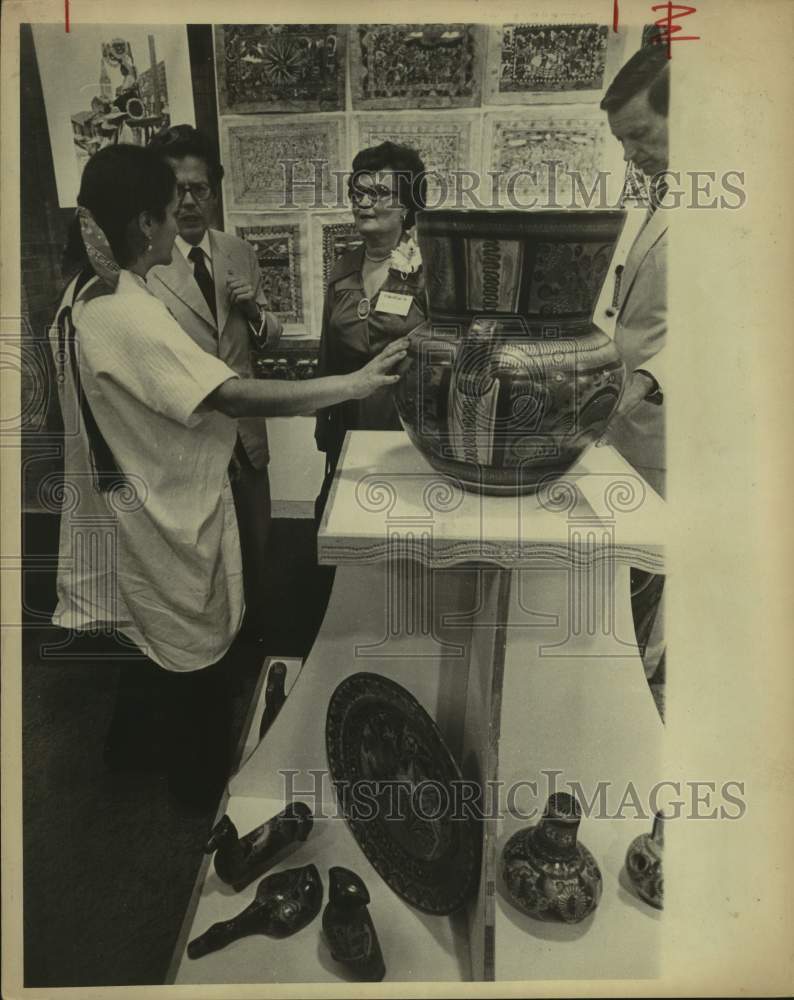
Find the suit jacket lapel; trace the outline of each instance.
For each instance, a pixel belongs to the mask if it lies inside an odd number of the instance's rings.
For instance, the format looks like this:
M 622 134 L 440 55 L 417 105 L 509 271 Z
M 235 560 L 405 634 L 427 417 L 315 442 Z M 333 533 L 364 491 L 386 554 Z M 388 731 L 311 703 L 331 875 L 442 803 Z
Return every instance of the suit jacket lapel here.
M 646 221 L 637 236 L 627 257 L 621 281 L 621 308 L 627 299 L 639 268 L 651 247 L 661 238 L 668 226 L 668 221 L 664 209 L 657 208 Z
M 171 265 L 158 269 L 156 273 L 162 282 L 182 301 L 201 317 L 208 324 L 215 329 L 216 325 L 213 316 L 195 279 L 191 265 L 178 249 L 174 247 Z
M 230 311 L 230 305 L 226 283 L 227 273 L 230 268 L 228 259 L 215 235 L 214 231 L 210 230 L 210 241 L 212 253 L 212 261 L 218 318 L 217 327 L 220 336 L 224 330 Z

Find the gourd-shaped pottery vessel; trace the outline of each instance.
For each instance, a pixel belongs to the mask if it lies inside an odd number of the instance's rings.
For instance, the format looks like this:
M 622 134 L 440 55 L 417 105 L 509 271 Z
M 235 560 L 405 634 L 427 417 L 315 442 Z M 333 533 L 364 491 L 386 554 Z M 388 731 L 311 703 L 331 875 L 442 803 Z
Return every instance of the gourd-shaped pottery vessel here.
M 549 797 L 543 817 L 537 825 L 519 831 L 508 840 L 502 855 L 502 874 L 512 902 L 523 912 L 542 920 L 558 920 L 576 924 L 595 910 L 602 892 L 602 877 L 594 857 L 586 847 L 576 840 L 581 814 L 578 804 L 571 794 L 557 793 Z
M 286 849 L 293 843 L 305 841 L 312 829 L 313 820 L 310 808 L 304 802 L 294 802 L 289 804 L 279 813 L 241 838 L 234 823 L 225 815 L 212 830 L 205 848 L 205 853 L 215 853 L 214 866 L 219 878 L 239 891 L 276 864 L 282 857 Z
M 410 335 L 411 344 L 395 394 L 398 413 L 409 438 L 436 469 L 457 478 L 465 488 L 483 493 L 508 494 L 534 492 L 541 483 L 564 474 L 603 432 L 621 397 L 625 369 L 612 340 L 592 322 L 594 312 L 625 218 L 623 211 L 437 211 L 418 212 L 417 233 L 425 268 L 429 318 Z
M 280 660 L 271 665 L 267 675 L 265 690 L 265 704 L 260 722 L 259 736 L 260 740 L 265 736 L 283 706 L 286 699 L 285 686 L 287 671 L 286 665 Z
M 329 871 L 329 901 L 323 913 L 322 924 L 334 960 L 346 966 L 353 976 L 360 981 L 380 982 L 385 974 L 385 966 L 380 946 L 373 922 L 368 910 L 370 899 L 368 891 L 362 879 L 355 873 L 343 867 L 332 867 Z
M 626 857 L 626 869 L 633 886 L 640 897 L 655 908 L 663 909 L 663 875 L 662 862 L 664 817 L 661 813 L 657 813 L 654 820 L 652 832 L 643 834 L 634 839 L 630 845 Z
M 213 924 L 202 934 L 188 944 L 187 953 L 191 959 L 196 959 L 221 948 L 243 936 L 258 933 L 277 938 L 282 938 L 292 935 L 310 923 L 318 914 L 322 903 L 323 887 L 317 868 L 312 864 L 303 867 L 285 870 L 265 877 L 258 885 L 254 901 L 234 918 Z

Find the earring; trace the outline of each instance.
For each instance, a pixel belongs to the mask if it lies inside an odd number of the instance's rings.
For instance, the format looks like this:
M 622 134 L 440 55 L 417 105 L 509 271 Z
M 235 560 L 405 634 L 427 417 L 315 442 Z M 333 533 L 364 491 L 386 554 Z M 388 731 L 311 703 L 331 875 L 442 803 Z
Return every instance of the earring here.
M 147 247 L 147 251 L 145 252 L 151 252 L 153 248 L 153 245 L 151 241 L 149 241 Z

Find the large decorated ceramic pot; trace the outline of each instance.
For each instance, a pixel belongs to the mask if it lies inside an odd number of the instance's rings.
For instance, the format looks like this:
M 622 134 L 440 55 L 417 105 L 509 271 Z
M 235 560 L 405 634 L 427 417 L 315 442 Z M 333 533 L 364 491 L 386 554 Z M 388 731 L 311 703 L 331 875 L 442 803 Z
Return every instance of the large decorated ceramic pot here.
M 437 470 L 454 476 L 467 488 L 485 493 L 510 494 L 535 491 L 542 482 L 565 473 L 605 428 L 618 403 L 624 382 L 624 367 L 612 340 L 593 323 L 593 315 L 625 218 L 623 211 L 439 211 L 418 212 L 417 232 L 426 273 L 429 319 L 413 332 L 404 375 L 396 389 L 397 410 L 411 440 Z

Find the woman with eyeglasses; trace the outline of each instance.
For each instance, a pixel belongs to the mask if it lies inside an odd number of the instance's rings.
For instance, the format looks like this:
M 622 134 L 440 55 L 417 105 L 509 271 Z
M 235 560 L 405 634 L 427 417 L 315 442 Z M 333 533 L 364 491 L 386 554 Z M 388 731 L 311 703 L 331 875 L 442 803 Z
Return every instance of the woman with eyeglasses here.
M 170 727 L 184 774 L 193 775 L 202 789 L 214 777 L 221 783 L 228 774 L 220 744 L 209 745 L 205 731 L 218 732 L 217 717 L 229 712 L 228 665 L 224 660 L 243 617 L 241 553 L 228 472 L 240 417 L 303 414 L 379 391 L 399 380 L 390 371 L 405 355 L 406 342 L 391 343 L 365 367 L 347 374 L 295 383 L 249 380 L 197 345 L 147 287 L 146 278 L 152 266 L 170 263 L 176 232 L 177 181 L 171 166 L 149 149 L 123 144 L 100 150 L 84 168 L 67 254 L 78 273 L 69 284 L 57 314 L 53 343 L 65 429 L 65 461 L 55 624 L 77 632 L 111 627 L 173 677 L 201 674 L 172 701 L 181 722 Z
M 389 142 L 360 151 L 353 160 L 349 191 L 355 225 L 362 239 L 361 246 L 341 256 L 331 271 L 325 298 L 318 369 L 320 375 L 347 375 L 363 367 L 387 344 L 405 336 L 426 318 L 424 280 L 419 249 L 412 235 L 416 212 L 425 207 L 427 182 L 424 164 L 415 149 Z M 317 416 L 315 437 L 318 448 L 326 453 L 326 474 L 316 505 L 317 520 L 321 517 L 347 430 L 399 430 L 401 426 L 390 390 L 385 387 L 364 400 L 349 401 L 322 410 Z

